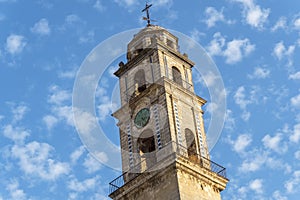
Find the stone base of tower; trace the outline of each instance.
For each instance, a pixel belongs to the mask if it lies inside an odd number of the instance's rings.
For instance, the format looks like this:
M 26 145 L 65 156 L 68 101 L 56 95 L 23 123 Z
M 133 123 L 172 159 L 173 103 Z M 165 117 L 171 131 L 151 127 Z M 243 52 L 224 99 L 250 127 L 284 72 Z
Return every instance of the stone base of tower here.
M 228 179 L 225 178 L 205 168 L 200 165 L 189 160 L 183 157 L 178 157 L 173 155 L 160 164 L 162 164 L 160 168 L 156 165 L 157 170 L 151 170 L 151 172 L 145 172 L 140 174 L 133 179 L 127 182 L 121 187 L 114 191 L 109 196 L 115 200 L 149 200 L 153 199 L 158 200 L 210 200 L 221 200 L 220 192 L 225 189 Z

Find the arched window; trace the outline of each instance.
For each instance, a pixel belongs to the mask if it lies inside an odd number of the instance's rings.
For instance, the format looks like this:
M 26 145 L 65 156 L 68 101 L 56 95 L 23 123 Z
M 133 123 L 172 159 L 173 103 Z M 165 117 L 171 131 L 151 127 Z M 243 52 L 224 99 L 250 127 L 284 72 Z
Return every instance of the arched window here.
M 190 129 L 186 128 L 185 131 L 185 136 L 187 149 L 188 153 L 188 157 L 192 159 L 196 159 L 197 157 L 197 151 L 196 146 L 195 137 L 193 133 Z
M 156 163 L 156 155 L 155 151 L 156 149 L 155 144 L 155 140 L 154 135 L 152 130 L 148 129 L 141 133 L 137 141 L 138 147 L 139 152 L 141 160 L 140 165 L 140 172 L 144 172 L 145 171 L 151 167 Z
M 180 72 L 177 68 L 173 66 L 172 69 L 172 71 L 173 81 L 182 86 L 183 86 L 181 73 Z
M 145 73 L 143 69 L 141 69 L 137 71 L 134 77 L 135 88 L 139 91 L 137 92 L 141 92 L 146 89 L 146 86 Z
M 148 130 L 143 131 L 140 135 L 137 142 L 138 142 L 138 145 L 140 154 L 150 153 L 154 151 L 155 151 L 155 141 L 153 133 L 151 130 L 147 129 Z

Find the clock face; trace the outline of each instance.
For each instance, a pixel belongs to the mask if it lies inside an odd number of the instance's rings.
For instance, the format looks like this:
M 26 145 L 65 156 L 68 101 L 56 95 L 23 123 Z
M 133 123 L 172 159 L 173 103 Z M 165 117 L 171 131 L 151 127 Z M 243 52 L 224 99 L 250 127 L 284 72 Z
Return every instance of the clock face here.
M 150 118 L 150 112 L 148 108 L 144 108 L 140 110 L 136 115 L 134 119 L 134 122 L 137 128 L 141 128 L 147 125 L 148 122 Z

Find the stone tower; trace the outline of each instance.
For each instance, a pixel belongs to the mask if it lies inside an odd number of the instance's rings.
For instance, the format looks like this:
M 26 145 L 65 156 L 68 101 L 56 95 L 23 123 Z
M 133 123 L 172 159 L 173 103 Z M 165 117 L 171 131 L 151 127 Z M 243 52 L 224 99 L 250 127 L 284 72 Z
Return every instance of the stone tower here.
M 178 38 L 162 27 L 148 24 L 148 26 L 135 35 L 128 45 L 127 64 L 121 62 L 115 74 L 119 78 L 121 99 L 121 108 L 112 115 L 118 119 L 118 124 L 120 131 L 120 138 L 123 174 L 110 183 L 110 198 L 117 200 L 146 200 L 150 199 L 167 200 L 191 200 L 197 199 L 216 200 L 221 199 L 220 192 L 224 190 L 228 181 L 225 168 L 211 161 L 206 141 L 206 136 L 204 127 L 202 106 L 207 102 L 195 94 L 192 78 L 192 68 L 194 64 L 186 54 L 179 53 Z

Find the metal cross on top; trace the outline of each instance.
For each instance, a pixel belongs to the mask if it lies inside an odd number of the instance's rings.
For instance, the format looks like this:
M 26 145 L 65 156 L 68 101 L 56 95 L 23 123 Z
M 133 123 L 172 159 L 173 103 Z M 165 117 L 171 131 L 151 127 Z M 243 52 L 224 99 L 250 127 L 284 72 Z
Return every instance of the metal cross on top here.
M 146 11 L 147 17 L 142 18 L 145 20 L 147 20 L 147 24 L 148 22 L 147 26 L 148 26 L 152 25 L 150 24 L 151 20 L 150 18 L 149 9 L 152 5 L 153 4 L 148 5 L 150 4 L 146 3 L 146 7 L 141 11 L 144 12 Z

